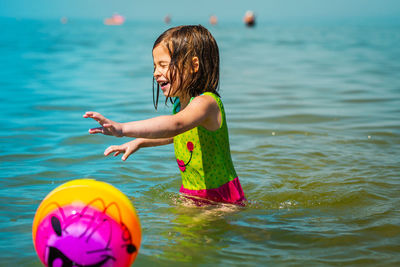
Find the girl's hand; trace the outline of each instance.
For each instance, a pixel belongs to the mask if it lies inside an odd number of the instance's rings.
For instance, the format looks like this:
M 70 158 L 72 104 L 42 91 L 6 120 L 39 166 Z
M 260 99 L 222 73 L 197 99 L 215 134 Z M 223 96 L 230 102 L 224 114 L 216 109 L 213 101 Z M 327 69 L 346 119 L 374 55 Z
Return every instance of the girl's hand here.
M 123 136 L 122 129 L 122 124 L 109 120 L 99 113 L 95 112 L 87 112 L 82 116 L 85 118 L 91 118 L 97 121 L 102 127 L 88 129 L 90 134 L 94 134 L 101 133 L 105 135 L 110 135 L 118 137 L 122 137 Z
M 124 153 L 121 159 L 124 161 L 133 153 L 137 151 L 140 148 L 139 141 L 140 140 L 136 139 L 134 140 L 118 146 L 111 146 L 107 148 L 104 152 L 104 155 L 107 156 L 112 153 L 114 152 L 114 156 L 116 156 L 120 154 L 120 153 Z

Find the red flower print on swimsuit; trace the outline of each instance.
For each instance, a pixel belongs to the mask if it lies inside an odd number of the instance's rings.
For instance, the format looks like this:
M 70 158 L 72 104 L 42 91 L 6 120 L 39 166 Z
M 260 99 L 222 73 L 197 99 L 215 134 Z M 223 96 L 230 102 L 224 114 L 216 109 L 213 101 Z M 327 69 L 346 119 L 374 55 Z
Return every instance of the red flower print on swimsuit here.
M 194 146 L 192 142 L 188 142 L 187 145 L 188 150 L 191 152 L 193 151 L 194 147 Z
M 182 172 L 185 172 L 186 168 L 186 167 L 190 162 L 192 158 L 194 146 L 192 142 L 188 141 L 190 142 L 187 142 L 187 149 L 188 149 L 190 153 L 190 157 L 187 163 L 186 164 L 183 160 L 177 159 L 177 161 L 179 168 Z

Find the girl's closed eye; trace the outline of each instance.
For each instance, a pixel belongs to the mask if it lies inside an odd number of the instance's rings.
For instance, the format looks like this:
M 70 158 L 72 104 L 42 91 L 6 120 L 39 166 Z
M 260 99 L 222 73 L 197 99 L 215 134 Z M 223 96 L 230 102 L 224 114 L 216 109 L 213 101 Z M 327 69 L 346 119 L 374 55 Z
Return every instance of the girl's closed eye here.
M 170 65 L 166 62 L 162 62 L 161 64 L 160 62 L 160 66 L 163 68 L 168 68 L 169 66 Z

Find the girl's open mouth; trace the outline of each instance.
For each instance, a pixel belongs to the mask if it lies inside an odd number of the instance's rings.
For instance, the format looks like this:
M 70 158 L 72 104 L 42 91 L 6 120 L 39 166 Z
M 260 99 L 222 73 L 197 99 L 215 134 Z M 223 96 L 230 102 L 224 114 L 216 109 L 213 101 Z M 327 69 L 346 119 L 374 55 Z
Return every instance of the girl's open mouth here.
M 169 82 L 161 82 L 160 85 L 162 90 L 165 89 L 166 89 L 166 88 L 169 84 Z

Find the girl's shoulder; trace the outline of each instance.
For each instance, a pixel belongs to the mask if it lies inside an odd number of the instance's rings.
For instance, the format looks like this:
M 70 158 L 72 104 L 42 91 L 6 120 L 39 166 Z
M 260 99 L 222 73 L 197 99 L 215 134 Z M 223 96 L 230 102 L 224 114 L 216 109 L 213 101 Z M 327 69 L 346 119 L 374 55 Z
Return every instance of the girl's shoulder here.
M 218 106 L 220 109 L 222 106 L 222 102 L 219 96 L 214 93 L 210 92 L 205 92 L 198 96 L 194 97 L 191 98 L 190 103 L 190 104 L 194 104 L 196 105 L 201 103 L 202 106 Z
M 222 101 L 221 100 L 219 95 L 215 93 L 211 92 L 204 92 L 206 93 L 202 93 L 200 96 L 206 95 L 204 96 L 210 96 L 216 100 L 218 102 Z
M 223 106 L 222 101 L 219 95 L 215 93 L 211 92 L 206 92 L 202 94 L 199 96 L 204 96 L 208 98 L 211 104 L 212 102 L 217 104 L 220 110 L 222 109 L 223 111 Z M 214 101 L 211 100 L 213 99 Z
M 215 94 L 210 92 L 206 92 L 194 98 L 192 102 L 193 107 L 196 112 L 207 114 L 204 118 L 200 125 L 204 128 L 209 131 L 215 131 L 221 128 L 225 119 L 224 111 L 222 103 L 220 97 Z

